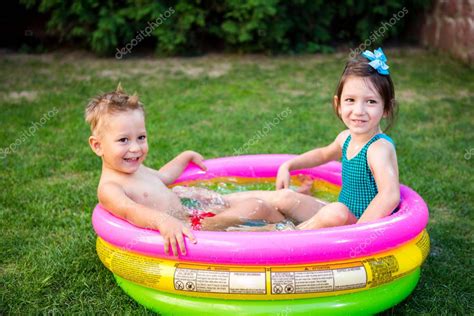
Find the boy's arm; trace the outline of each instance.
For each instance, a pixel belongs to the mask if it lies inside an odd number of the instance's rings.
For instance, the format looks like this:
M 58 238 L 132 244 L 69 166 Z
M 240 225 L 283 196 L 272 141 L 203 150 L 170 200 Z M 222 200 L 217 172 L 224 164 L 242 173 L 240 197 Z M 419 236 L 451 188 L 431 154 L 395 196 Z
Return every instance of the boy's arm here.
M 109 182 L 99 186 L 98 195 L 100 204 L 115 215 L 139 227 L 159 230 L 163 238 L 165 254 L 169 254 L 170 245 L 174 256 L 178 256 L 178 245 L 182 255 L 186 255 L 186 250 L 183 235 L 187 236 L 194 244 L 197 241 L 192 233 L 181 221 L 166 213 L 166 210 L 153 209 L 137 203 L 128 197 L 121 186 L 115 183 Z
M 159 169 L 158 173 L 161 179 L 165 185 L 172 184 L 181 174 L 191 161 L 204 171 L 207 169 L 203 162 L 203 157 L 199 153 L 192 151 L 185 151 L 180 154 L 161 168 Z
M 370 203 L 357 223 L 361 223 L 373 221 L 389 215 L 398 205 L 400 201 L 400 189 L 397 160 L 395 149 L 391 143 L 385 140 L 380 140 L 371 145 L 367 154 L 368 163 L 372 171 L 378 189 L 378 193 Z
M 282 164 L 279 169 L 277 177 L 276 189 L 288 188 L 290 180 L 289 173 L 292 170 L 296 170 L 314 167 L 333 160 L 339 160 L 341 157 L 343 144 L 349 134 L 348 130 L 341 132 L 332 143 L 325 147 L 317 148 L 300 155 Z

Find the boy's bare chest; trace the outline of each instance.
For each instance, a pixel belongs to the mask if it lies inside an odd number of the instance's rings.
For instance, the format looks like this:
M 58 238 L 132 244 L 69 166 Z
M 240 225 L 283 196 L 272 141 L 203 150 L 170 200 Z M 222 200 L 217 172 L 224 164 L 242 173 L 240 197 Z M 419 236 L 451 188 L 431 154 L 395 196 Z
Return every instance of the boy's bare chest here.
M 154 175 L 141 175 L 128 182 L 126 187 L 124 188 L 127 195 L 136 202 L 155 209 L 159 208 L 160 209 L 174 205 L 177 203 L 180 205 L 180 200 L 175 194 Z

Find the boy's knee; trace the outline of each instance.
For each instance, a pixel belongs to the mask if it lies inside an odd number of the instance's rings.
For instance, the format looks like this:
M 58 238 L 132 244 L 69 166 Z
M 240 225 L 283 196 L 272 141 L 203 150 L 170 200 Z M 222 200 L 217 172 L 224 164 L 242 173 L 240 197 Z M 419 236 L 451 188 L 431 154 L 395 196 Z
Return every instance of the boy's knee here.
M 268 203 L 261 199 L 257 198 L 251 198 L 247 200 L 248 205 L 246 206 L 254 211 L 252 213 L 259 217 L 266 214 L 270 212 L 270 206 Z
M 257 198 L 255 198 L 253 202 L 255 206 L 255 209 L 259 211 L 267 211 L 270 207 L 268 203 L 261 199 Z

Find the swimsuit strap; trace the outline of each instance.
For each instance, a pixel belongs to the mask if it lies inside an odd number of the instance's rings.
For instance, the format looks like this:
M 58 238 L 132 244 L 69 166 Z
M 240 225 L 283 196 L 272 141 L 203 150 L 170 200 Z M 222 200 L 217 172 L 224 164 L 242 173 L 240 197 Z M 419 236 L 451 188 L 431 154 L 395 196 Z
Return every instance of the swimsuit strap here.
M 362 153 L 366 153 L 370 145 L 376 141 L 382 138 L 388 140 L 395 147 L 394 141 L 388 136 L 386 134 L 380 133 L 375 135 L 364 145 L 364 146 L 359 152 L 356 156 L 352 157 L 351 160 L 358 156 Z M 346 139 L 343 145 L 342 152 L 343 158 L 344 156 L 347 160 L 347 150 L 351 140 L 351 135 L 349 135 Z

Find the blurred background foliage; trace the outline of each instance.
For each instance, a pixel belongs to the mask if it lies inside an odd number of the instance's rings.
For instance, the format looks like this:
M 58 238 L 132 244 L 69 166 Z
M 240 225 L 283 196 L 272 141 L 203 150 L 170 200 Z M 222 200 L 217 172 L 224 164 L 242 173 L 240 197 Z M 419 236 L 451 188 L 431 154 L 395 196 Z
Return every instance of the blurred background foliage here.
M 99 55 L 111 55 L 131 41 L 152 22 L 169 9 L 174 13 L 166 19 L 148 36 L 141 40 L 140 46 L 151 47 L 163 55 L 196 55 L 211 51 L 225 52 L 286 54 L 299 53 L 332 52 L 337 45 L 357 45 L 369 38 L 371 34 L 402 10 L 408 13 L 387 29 L 383 36 L 378 36 L 373 45 L 378 45 L 390 39 L 406 38 L 406 30 L 430 4 L 431 0 L 390 0 L 386 1 L 370 0 L 350 0 L 330 2 L 319 0 L 225 0 L 221 1 L 207 0 L 188 0 L 166 1 L 140 0 L 106 1 L 84 0 L 20 0 L 21 5 L 29 11 L 42 16 L 46 23 L 47 35 L 61 45 L 71 45 L 76 48 L 90 49 Z

